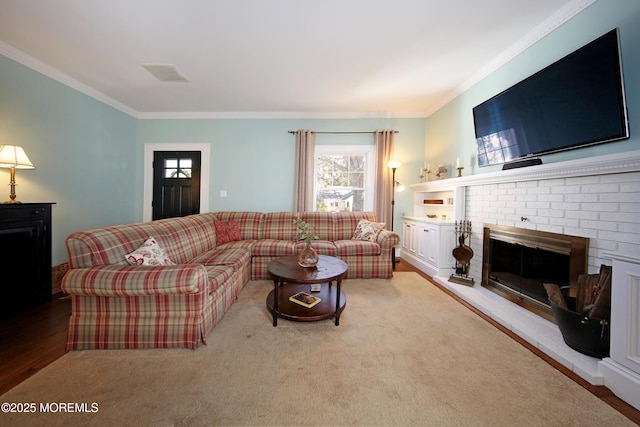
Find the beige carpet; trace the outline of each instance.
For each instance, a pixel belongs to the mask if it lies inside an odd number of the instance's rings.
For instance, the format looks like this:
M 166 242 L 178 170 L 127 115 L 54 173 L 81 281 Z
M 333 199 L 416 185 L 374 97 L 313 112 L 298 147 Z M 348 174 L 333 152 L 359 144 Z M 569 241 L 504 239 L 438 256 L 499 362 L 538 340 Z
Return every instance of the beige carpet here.
M 346 280 L 343 285 L 348 300 L 338 328 L 330 321 L 298 323 L 281 320 L 275 329 L 264 302 L 271 285 L 268 281 L 251 282 L 208 338 L 209 344 L 194 350 L 149 350 L 71 352 L 0 398 L 0 402 L 86 403 L 89 410 L 97 402 L 97 413 L 79 413 L 0 414 L 0 425 L 31 426 L 79 425 L 88 426 L 328 425 L 539 426 L 625 426 L 633 423 L 415 273 L 396 273 L 392 280 Z

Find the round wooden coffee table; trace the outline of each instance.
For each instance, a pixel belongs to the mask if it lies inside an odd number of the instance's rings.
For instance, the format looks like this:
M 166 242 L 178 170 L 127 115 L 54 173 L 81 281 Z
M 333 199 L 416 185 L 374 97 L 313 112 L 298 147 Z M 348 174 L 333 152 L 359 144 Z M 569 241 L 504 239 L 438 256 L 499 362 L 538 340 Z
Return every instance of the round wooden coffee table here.
M 315 321 L 335 317 L 335 325 L 339 326 L 339 317 L 346 304 L 346 296 L 341 290 L 341 282 L 348 268 L 345 262 L 335 257 L 319 255 L 319 261 L 316 267 L 305 268 L 298 265 L 297 256 L 288 256 L 279 258 L 268 263 L 268 270 L 273 279 L 274 289 L 267 295 L 266 304 L 273 317 L 273 327 L 277 326 L 278 317 L 295 321 Z M 319 303 L 309 308 L 290 301 L 289 297 L 299 292 L 304 292 L 322 299 Z M 320 292 L 311 292 L 309 287 L 313 284 L 321 284 Z M 335 280 L 337 286 L 332 286 Z

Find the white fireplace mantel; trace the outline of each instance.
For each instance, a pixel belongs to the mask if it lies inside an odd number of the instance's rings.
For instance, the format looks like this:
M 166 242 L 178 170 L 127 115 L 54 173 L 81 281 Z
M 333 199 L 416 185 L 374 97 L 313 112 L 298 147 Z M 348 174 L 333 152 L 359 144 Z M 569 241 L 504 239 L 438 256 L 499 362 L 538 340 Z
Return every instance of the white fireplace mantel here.
M 640 150 L 632 151 L 566 161 L 493 172 L 484 173 L 414 184 L 409 187 L 414 191 L 441 191 L 463 186 L 503 183 L 508 183 L 547 179 L 554 179 L 640 171 Z

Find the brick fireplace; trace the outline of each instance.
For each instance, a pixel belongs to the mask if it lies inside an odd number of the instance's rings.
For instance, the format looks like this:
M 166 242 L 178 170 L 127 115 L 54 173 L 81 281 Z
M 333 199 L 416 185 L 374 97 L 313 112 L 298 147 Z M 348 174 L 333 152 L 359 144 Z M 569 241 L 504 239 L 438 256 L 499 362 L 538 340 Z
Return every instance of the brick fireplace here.
M 477 285 L 470 287 L 449 282 L 447 277 L 433 277 L 436 281 L 453 293 L 592 384 L 605 385 L 640 410 L 640 387 L 640 348 L 633 351 L 633 343 L 640 342 L 640 328 L 633 319 L 640 315 L 640 270 L 629 279 L 624 271 L 614 269 L 612 292 L 619 298 L 612 302 L 612 318 L 616 312 L 621 317 L 612 328 L 612 357 L 600 361 L 572 350 L 564 342 L 557 326 L 548 320 L 521 307 L 481 286 L 484 242 L 484 227 L 494 225 L 568 235 L 588 239 L 586 259 L 586 273 L 597 273 L 601 264 L 611 265 L 616 253 L 623 258 L 635 258 L 640 269 L 640 151 L 629 152 L 547 164 L 526 168 L 485 173 L 420 184 L 420 191 L 442 191 L 464 188 L 463 210 L 456 207 L 456 219 L 468 219 L 474 224 L 469 244 L 475 253 L 470 265 L 470 277 L 475 279 Z M 616 301 L 629 301 L 629 295 L 636 295 L 637 304 L 632 306 L 632 314 L 615 306 Z M 632 369 L 625 365 L 626 370 L 617 368 L 633 360 Z M 631 290 L 620 291 L 626 287 Z

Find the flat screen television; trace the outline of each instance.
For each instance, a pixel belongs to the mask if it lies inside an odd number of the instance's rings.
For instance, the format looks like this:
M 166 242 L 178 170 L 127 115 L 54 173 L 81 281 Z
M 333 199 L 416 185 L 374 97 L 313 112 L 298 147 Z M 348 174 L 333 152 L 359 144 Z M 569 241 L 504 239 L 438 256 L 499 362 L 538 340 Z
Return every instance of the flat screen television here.
M 629 133 L 619 41 L 618 28 L 602 36 L 497 95 L 473 108 L 473 112 L 479 167 L 504 163 L 503 169 L 541 163 L 539 155 L 629 138 Z

